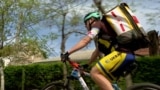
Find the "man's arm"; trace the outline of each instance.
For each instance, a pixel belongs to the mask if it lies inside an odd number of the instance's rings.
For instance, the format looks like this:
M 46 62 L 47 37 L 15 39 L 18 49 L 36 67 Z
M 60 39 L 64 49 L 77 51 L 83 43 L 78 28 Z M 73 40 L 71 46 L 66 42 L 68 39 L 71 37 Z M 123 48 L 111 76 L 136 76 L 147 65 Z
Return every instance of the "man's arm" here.
M 93 28 L 88 32 L 87 36 L 86 36 L 82 39 L 73 47 L 67 52 L 70 54 L 71 54 L 76 51 L 78 51 L 78 50 L 83 48 L 84 47 L 94 38 L 98 35 L 99 31 L 99 29 L 97 28 Z
M 93 39 L 88 36 L 86 36 L 80 40 L 77 44 L 68 51 L 69 54 L 71 54 L 81 49 L 87 45 L 87 44 Z

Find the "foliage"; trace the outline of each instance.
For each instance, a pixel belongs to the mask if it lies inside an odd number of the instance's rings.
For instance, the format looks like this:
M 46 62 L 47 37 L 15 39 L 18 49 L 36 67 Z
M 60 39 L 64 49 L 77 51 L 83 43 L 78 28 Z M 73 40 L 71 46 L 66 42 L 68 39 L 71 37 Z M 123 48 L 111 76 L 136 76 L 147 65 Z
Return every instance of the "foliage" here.
M 63 0 L 55 1 L 51 0 L 47 1 L 39 0 L 26 0 L 28 1 L 22 0 L 12 0 L 8 1 L 4 0 L 1 0 L 0 13 L 1 18 L 0 19 L 0 45 L 0 49 L 2 49 L 6 46 L 9 45 L 13 45 L 15 55 L 20 51 L 18 50 L 23 50 L 22 49 L 18 47 L 25 43 L 31 44 L 23 41 L 32 40 L 38 43 L 38 47 L 42 52 L 46 58 L 49 55 L 53 54 L 54 50 L 54 49 L 47 45 L 49 41 L 53 42 L 52 41 L 56 39 L 57 39 L 58 35 L 56 34 L 62 35 L 59 33 L 55 33 L 57 28 L 55 28 L 56 27 L 58 27 L 58 32 L 61 31 L 61 27 L 64 27 L 65 31 L 66 38 L 68 38 L 68 34 L 70 34 L 76 32 L 80 34 L 85 33 L 81 30 L 84 30 L 79 26 L 83 25 L 80 20 L 82 17 L 80 12 L 76 9 L 78 5 L 84 4 L 86 0 L 79 1 L 77 0 Z M 54 26 L 54 30 L 55 31 L 46 31 L 46 32 L 39 35 L 39 30 L 43 28 L 52 28 L 52 26 Z M 64 20 L 63 17 L 64 13 L 67 13 L 67 17 L 65 21 L 65 26 L 66 27 L 62 26 Z M 11 55 L 13 53 L 5 51 L 6 53 Z M 49 33 L 47 35 L 47 32 L 51 32 Z M 34 49 L 29 49 L 32 50 Z
M 158 84 L 160 84 L 160 69 L 159 71 L 160 65 L 160 57 L 158 56 L 156 57 L 150 57 L 138 58 L 137 62 L 138 60 L 138 68 L 135 74 L 134 76 L 133 74 L 133 81 L 137 83 L 140 82 L 150 82 Z
M 59 63 L 50 63 L 46 64 L 33 64 L 25 66 L 10 66 L 6 68 L 4 72 L 5 72 L 5 82 L 6 82 L 5 86 L 6 90 L 21 90 L 22 88 L 22 80 L 24 80 L 24 86 L 25 90 L 38 89 L 42 88 L 45 85 L 50 82 L 55 80 L 59 80 L 63 78 L 62 70 L 61 66 L 63 66 Z M 23 70 L 26 73 L 24 73 L 25 78 L 22 79 L 22 74 Z
M 12 45 L 7 45 L 2 49 L 0 49 L 0 56 L 4 56 L 5 57 L 9 56 L 14 49 Z
M 25 90 L 38 89 L 42 88 L 43 86 L 52 81 L 61 80 L 63 79 L 63 74 L 62 63 L 60 62 L 54 62 L 52 63 L 40 63 L 27 65 L 21 66 L 10 66 L 5 68 L 5 79 L 6 85 L 5 83 L 6 90 L 21 90 L 23 85 L 21 84 L 25 84 L 24 85 Z M 143 58 L 138 58 L 137 61 L 139 62 L 139 66 L 136 72 L 132 77 L 133 77 L 133 81 L 134 83 L 143 82 L 150 82 L 160 84 L 159 79 L 160 79 L 159 74 L 160 70 L 159 69 L 160 59 L 159 59 L 160 57 L 145 57 Z M 98 88 L 96 84 L 92 81 L 90 77 L 86 77 L 84 78 L 89 86 L 90 87 Z M 72 82 L 77 89 L 78 90 L 80 89 L 79 85 L 80 86 L 78 81 L 77 80 L 73 80 Z M 125 82 L 124 79 L 120 80 L 119 85 L 120 86 L 124 88 L 124 86 Z M 86 61 L 80 61 L 79 63 L 83 64 L 82 65 L 86 63 Z M 70 69 L 72 67 L 68 67 L 69 72 L 71 72 Z M 88 71 L 92 68 L 88 68 L 87 71 Z M 23 76 L 23 80 L 22 78 Z
M 37 32 L 38 32 L 39 28 L 36 28 L 37 25 L 46 18 L 46 14 L 42 13 L 44 10 L 44 8 L 41 8 L 44 4 L 38 0 L 26 0 L 28 1 L 20 0 L 11 0 L 7 1 L 5 0 L 1 0 L 0 13 L 0 47 L 1 51 L 5 52 L 6 53 L 1 53 L 1 56 L 11 55 L 15 55 L 23 50 L 23 49 L 19 47 L 23 44 L 30 44 L 30 47 L 32 44 L 28 42 L 23 42 L 26 41 L 31 40 L 36 42 L 36 47 L 40 49 L 39 51 L 41 54 L 42 52 L 44 56 L 47 57 L 49 53 L 50 53 L 52 49 L 50 48 L 49 50 L 47 45 L 46 38 L 48 41 L 48 38 L 44 37 L 40 37 Z M 47 36 L 50 37 L 53 41 L 57 36 L 54 34 L 52 34 L 52 38 L 51 36 Z M 33 48 L 29 50 L 32 51 L 34 50 Z M 13 47 L 8 47 L 8 46 L 12 46 Z M 9 51 L 12 50 L 12 52 Z M 34 45 L 33 47 L 35 47 Z M 29 47 L 27 48 L 29 49 Z M 14 53 L 16 54 L 13 54 Z

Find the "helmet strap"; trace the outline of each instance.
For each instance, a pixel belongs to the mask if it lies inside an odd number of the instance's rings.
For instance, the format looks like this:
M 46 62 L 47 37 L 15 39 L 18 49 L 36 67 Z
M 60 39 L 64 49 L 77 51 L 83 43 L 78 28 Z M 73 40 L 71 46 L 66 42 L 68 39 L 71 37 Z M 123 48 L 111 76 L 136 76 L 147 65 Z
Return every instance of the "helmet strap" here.
M 89 29 L 91 29 L 91 25 L 93 24 L 95 20 L 94 20 L 90 23 L 89 24 Z

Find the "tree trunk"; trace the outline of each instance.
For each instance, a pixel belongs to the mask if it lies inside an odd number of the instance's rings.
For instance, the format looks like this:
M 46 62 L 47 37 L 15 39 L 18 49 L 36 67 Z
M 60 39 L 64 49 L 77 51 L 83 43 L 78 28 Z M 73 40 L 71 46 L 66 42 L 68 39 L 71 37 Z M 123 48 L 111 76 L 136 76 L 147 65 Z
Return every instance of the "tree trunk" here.
M 65 51 L 65 45 L 66 39 L 64 31 L 65 29 L 65 24 L 66 14 L 68 13 L 64 13 L 63 16 L 62 29 L 61 33 L 62 31 L 62 36 L 61 49 L 61 53 L 64 53 Z M 64 75 L 63 79 L 65 79 L 67 77 L 67 73 L 66 64 L 63 64 L 63 77 Z
M 3 49 L 4 39 L 5 38 L 4 31 L 5 20 L 4 19 L 4 13 L 2 13 L 1 16 L 1 21 L 0 34 L 0 49 Z
M 15 52 L 14 52 L 16 57 L 18 57 L 17 54 L 20 50 L 19 46 L 20 48 L 20 36 L 22 28 L 22 24 L 23 14 L 24 13 L 20 12 L 18 18 L 18 22 L 16 28 L 16 33 L 15 44 L 14 48 L 15 46 Z
M 158 34 L 155 30 L 151 30 L 153 31 L 148 32 L 148 36 L 150 40 L 151 44 L 150 42 L 149 48 L 149 52 L 150 56 L 155 56 L 160 54 L 159 51 L 159 41 Z
M 5 90 L 4 87 L 4 81 L 5 83 L 4 78 L 4 74 L 3 70 L 4 68 L 4 64 L 2 59 L 0 59 L 0 69 L 1 81 L 1 90 Z

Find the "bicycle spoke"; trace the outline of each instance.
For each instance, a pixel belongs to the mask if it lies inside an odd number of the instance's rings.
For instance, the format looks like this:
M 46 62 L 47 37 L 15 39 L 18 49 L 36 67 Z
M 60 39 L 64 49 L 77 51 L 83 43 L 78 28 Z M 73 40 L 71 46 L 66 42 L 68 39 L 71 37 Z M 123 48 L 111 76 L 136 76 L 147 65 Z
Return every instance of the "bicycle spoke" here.
M 43 88 L 42 90 L 68 90 L 64 88 L 63 83 L 59 82 L 53 82 L 51 83 L 50 83 Z

